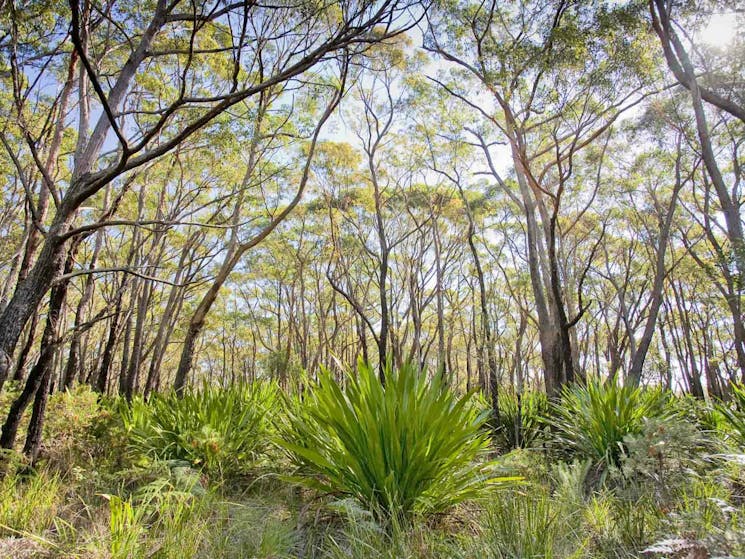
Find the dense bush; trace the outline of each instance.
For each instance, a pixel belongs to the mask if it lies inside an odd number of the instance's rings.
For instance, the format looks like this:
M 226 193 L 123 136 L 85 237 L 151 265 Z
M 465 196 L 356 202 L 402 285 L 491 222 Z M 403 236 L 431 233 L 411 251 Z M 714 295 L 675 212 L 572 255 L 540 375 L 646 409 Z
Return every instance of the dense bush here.
M 479 411 L 468 394 L 459 398 L 436 377 L 430 381 L 426 374 L 409 365 L 385 372 L 385 386 L 380 382 L 375 371 L 368 365 L 360 364 L 356 373 L 348 376 L 345 389 L 327 372 L 321 372 L 319 381 L 302 404 L 290 412 L 282 444 L 296 464 L 305 470 L 306 475 L 298 479 L 309 486 L 328 492 L 352 496 L 381 519 L 408 518 L 413 514 L 441 511 L 477 493 L 487 479 L 484 467 L 478 461 L 489 446 L 484 426 L 489 416 L 488 411 Z
M 488 401 L 454 396 L 438 382 L 415 372 L 390 372 L 386 389 L 381 386 L 372 370 L 334 382 L 322 374 L 321 385 L 283 400 L 292 408 L 280 434 L 291 444 L 326 459 L 321 468 L 294 452 L 287 453 L 305 469 L 303 482 L 348 497 L 340 500 L 318 500 L 280 476 L 232 479 L 228 484 L 203 473 L 245 471 L 277 436 L 269 421 L 278 395 L 270 385 L 229 391 L 243 395 L 199 394 L 201 404 L 166 396 L 128 406 L 124 401 L 96 403 L 96 395 L 83 388 L 50 399 L 56 415 L 45 424 L 50 442 L 39 465 L 31 470 L 18 454 L 8 453 L 7 475 L 0 480 L 0 557 L 28 557 L 31 551 L 45 557 L 149 557 L 163 559 L 306 557 L 310 559 L 466 559 L 477 558 L 632 559 L 648 555 L 643 550 L 663 548 L 665 542 L 690 541 L 713 556 L 745 557 L 745 464 L 742 453 L 712 445 L 707 426 L 721 424 L 732 440 L 735 430 L 716 412 L 699 400 L 640 392 L 639 398 L 661 398 L 622 441 L 618 465 L 605 464 L 606 482 L 598 486 L 596 463 L 570 448 L 574 461 L 562 461 L 538 444 L 496 457 L 487 472 L 525 476 L 523 481 L 505 490 L 484 492 L 483 497 L 431 518 L 412 518 L 389 496 L 414 495 L 413 513 L 442 510 L 465 495 L 476 495 L 483 478 L 481 468 L 470 460 L 440 458 L 464 426 L 482 422 L 489 413 Z M 197 445 L 186 444 L 191 460 L 177 460 L 180 439 L 163 432 L 166 405 L 201 410 L 201 421 L 193 420 L 194 440 L 201 441 L 201 424 L 227 431 L 238 420 L 205 420 L 207 407 L 217 416 L 238 416 L 248 402 L 248 412 L 264 409 L 262 435 L 250 439 L 256 446 L 238 466 L 230 456 L 215 456 L 211 467 Z M 269 452 L 273 472 L 287 473 L 288 462 Z M 469 482 L 452 489 L 453 472 L 470 472 Z M 614 387 L 602 387 L 603 402 L 627 402 L 633 398 L 606 395 Z M 578 429 L 586 423 L 573 407 L 572 418 Z M 116 408 L 126 417 L 129 431 L 122 430 L 122 418 Z M 472 435 L 485 440 L 483 431 L 470 429 Z M 326 475 L 323 467 L 344 470 Z M 303 429 L 293 430 L 298 421 L 307 423 Z M 159 455 L 169 460 L 144 460 Z M 135 432 L 143 444 L 135 446 Z M 239 401 L 232 407 L 224 398 Z
M 187 391 L 181 398 L 175 394 L 155 395 L 147 402 L 137 397 L 131 403 L 119 402 L 119 411 L 127 436 L 128 449 L 135 455 L 164 460 L 179 460 L 186 461 L 212 475 L 227 476 L 244 472 L 251 468 L 267 449 L 272 432 L 273 416 L 278 399 L 278 392 L 274 384 L 259 382 L 250 385 L 223 389 L 204 385 L 200 390 Z
M 670 406 L 674 414 L 682 420 L 696 427 L 697 429 L 713 439 L 726 428 L 726 421 L 722 414 L 717 410 L 717 406 L 690 394 L 676 395 L 670 402 Z
M 93 443 L 91 427 L 100 420 L 105 411 L 99 403 L 99 395 L 92 391 L 88 385 L 79 385 L 71 389 L 55 392 L 49 397 L 43 427 L 43 433 L 40 456 L 46 464 L 50 464 L 60 471 L 69 469 L 82 460 L 87 460 Z M 20 395 L 21 386 L 12 381 L 0 393 L 0 425 L 4 421 L 14 400 Z M 29 405 L 24 412 L 21 421 L 19 433 L 23 433 L 27 429 L 33 406 Z M 20 450 L 24 441 L 23 436 L 17 436 L 14 449 Z M 0 455 L 0 466 L 4 460 Z
M 641 433 L 645 418 L 662 417 L 672 414 L 671 409 L 667 407 L 668 395 L 659 389 L 646 389 L 620 384 L 614 379 L 606 382 L 591 378 L 585 385 L 565 386 L 559 402 L 551 405 L 551 414 L 547 421 L 551 427 L 552 446 L 566 457 L 574 459 L 588 459 L 601 469 L 620 465 L 620 460 L 625 451 L 625 437 Z
M 530 391 L 522 394 L 507 392 L 501 393 L 499 399 L 499 418 L 495 431 L 495 444 L 503 451 L 508 451 L 520 448 L 531 448 L 538 444 L 538 440 L 544 426 L 543 418 L 548 414 L 548 400 L 544 392 Z
M 717 405 L 717 410 L 721 413 L 725 420 L 728 428 L 730 439 L 735 445 L 741 448 L 745 448 L 745 385 L 739 384 L 732 384 L 731 401 L 725 405 L 724 403 Z
M 641 430 L 637 433 L 627 435 L 624 439 L 624 454 L 621 458 L 621 466 L 617 474 L 626 489 L 635 489 L 638 494 L 652 497 L 662 506 L 667 506 L 668 502 L 676 498 L 681 490 L 687 486 L 698 471 L 703 471 L 707 465 L 705 447 L 708 442 L 703 433 L 696 426 L 677 417 L 667 418 L 644 418 Z

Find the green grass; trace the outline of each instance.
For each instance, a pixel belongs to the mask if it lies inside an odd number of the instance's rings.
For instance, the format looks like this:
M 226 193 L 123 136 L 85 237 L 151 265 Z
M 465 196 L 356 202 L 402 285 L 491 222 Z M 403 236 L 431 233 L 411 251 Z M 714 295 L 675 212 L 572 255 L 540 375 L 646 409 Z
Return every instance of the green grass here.
M 54 519 L 63 499 L 63 484 L 60 478 L 55 474 L 44 472 L 24 475 L 11 471 L 0 479 L 0 537 L 19 536 L 30 534 L 41 534 L 52 527 Z
M 197 454 L 188 459 L 158 459 L 156 451 L 134 446 L 118 415 L 106 413 L 86 389 L 56 396 L 41 461 L 35 471 L 11 455 L 0 483 L 0 555 L 23 557 L 32 552 L 46 559 L 152 558 L 157 559 L 292 559 L 457 559 L 476 558 L 631 559 L 656 542 L 675 537 L 698 538 L 714 556 L 745 556 L 745 470 L 735 452 L 700 442 L 712 431 L 733 441 L 734 425 L 680 423 L 681 408 L 708 411 L 700 402 L 680 401 L 669 395 L 640 392 L 619 393 L 619 386 L 588 387 L 582 396 L 556 404 L 552 412 L 574 418 L 573 429 L 590 424 L 588 417 L 611 426 L 600 430 L 621 451 L 604 484 L 593 478 L 598 462 L 609 465 L 606 454 L 578 437 L 564 454 L 542 451 L 543 445 L 519 449 L 486 463 L 483 454 L 492 449 L 483 425 L 489 412 L 469 395 L 461 396 L 415 370 L 389 371 L 385 389 L 372 369 L 365 368 L 337 382 L 327 374 L 300 399 L 268 400 L 272 418 L 283 415 L 281 402 L 291 405 L 278 433 L 269 422 L 260 438 L 252 438 L 239 462 L 230 449 L 212 466 Z M 221 426 L 235 425 L 236 408 L 208 413 L 179 410 Z M 485 483 L 497 470 L 501 476 L 523 476 L 525 481 L 506 487 Z M 268 448 L 280 432 L 290 444 L 285 455 Z M 143 417 L 152 417 L 165 397 L 141 404 Z M 307 459 L 314 451 L 331 465 L 328 475 Z M 160 448 L 173 434 L 158 434 L 151 447 Z M 213 403 L 223 398 L 237 398 L 212 388 Z M 562 430 L 552 444 L 573 436 Z M 215 408 L 190 402 L 190 410 Z
M 485 512 L 483 534 L 480 544 L 480 556 L 492 559 L 531 559 L 535 558 L 550 559 L 560 556 L 559 551 L 566 531 L 570 530 L 568 520 L 543 487 L 527 486 L 525 488 L 504 492 L 487 505 Z

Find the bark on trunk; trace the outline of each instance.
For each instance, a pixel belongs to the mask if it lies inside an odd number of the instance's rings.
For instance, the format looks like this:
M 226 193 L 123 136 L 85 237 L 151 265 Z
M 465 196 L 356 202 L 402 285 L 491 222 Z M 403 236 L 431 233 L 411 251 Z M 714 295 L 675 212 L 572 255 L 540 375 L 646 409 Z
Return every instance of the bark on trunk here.
M 40 389 L 47 391 L 49 381 L 57 343 L 57 330 L 62 307 L 66 296 L 69 281 L 64 281 L 54 286 L 51 292 L 49 306 L 46 323 L 42 338 L 40 354 L 36 363 L 30 372 L 23 390 L 11 406 L 0 436 L 0 447 L 7 449 L 13 449 L 22 416 L 28 405 Z M 72 248 L 65 265 L 65 271 L 71 271 L 74 260 L 74 250 Z M 43 413 L 43 407 L 39 411 Z
M 665 256 L 670 234 L 678 196 L 683 184 L 681 176 L 680 161 L 681 155 L 679 138 L 678 145 L 678 156 L 676 160 L 675 171 L 676 181 L 658 238 L 655 268 L 655 274 L 652 287 L 651 301 L 644 330 L 632 358 L 627 381 L 636 387 L 640 383 L 644 364 L 655 330 L 658 315 L 662 304 L 664 283 L 667 272 L 665 264 Z
M 50 391 L 52 375 L 52 367 L 48 367 L 44 374 L 42 381 L 35 395 L 32 412 L 23 451 L 32 464 L 36 464 L 41 447 L 45 414 Z
M 100 394 L 106 394 L 110 369 L 111 369 L 118 333 L 119 322 L 122 311 L 122 307 L 123 289 L 118 294 L 114 311 L 109 328 L 109 332 L 95 383 L 95 390 Z
M 60 232 L 67 230 L 71 214 L 66 219 L 58 219 L 50 228 L 49 232 L 36 262 L 26 278 L 18 284 L 15 292 L 4 311 L 0 316 L 0 390 L 6 380 L 11 364 L 12 356 L 22 332 L 28 320 L 36 310 L 40 302 L 50 287 L 54 279 L 60 275 L 63 269 L 65 252 L 63 243 L 59 237 Z

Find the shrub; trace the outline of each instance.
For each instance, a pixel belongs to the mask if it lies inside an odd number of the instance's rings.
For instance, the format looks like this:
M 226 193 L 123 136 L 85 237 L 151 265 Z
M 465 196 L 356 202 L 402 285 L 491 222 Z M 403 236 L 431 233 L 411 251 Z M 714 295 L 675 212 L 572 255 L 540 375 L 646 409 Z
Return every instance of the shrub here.
M 551 435 L 552 443 L 556 449 L 574 459 L 589 459 L 604 472 L 610 466 L 618 467 L 625 450 L 624 437 L 641 433 L 646 417 L 661 417 L 669 415 L 666 393 L 660 390 L 621 385 L 614 379 L 606 383 L 591 378 L 586 385 L 573 385 L 564 388 L 560 402 L 551 405 L 552 413 L 547 422 L 552 426 Z
M 495 466 L 503 475 L 516 476 L 523 480 L 539 483 L 545 482 L 550 475 L 549 464 L 546 459 L 546 455 L 544 451 L 533 449 L 516 449 L 504 454 L 498 456 L 494 461 Z
M 716 408 L 724 418 L 727 425 L 730 437 L 736 445 L 741 448 L 745 448 L 745 385 L 732 383 L 731 388 L 732 388 L 731 397 L 731 402 L 727 404 L 722 403 L 717 405 Z
M 689 485 L 696 471 L 703 471 L 707 465 L 704 459 L 706 439 L 696 426 L 681 420 L 677 418 L 645 418 L 640 433 L 627 435 L 624 439 L 625 453 L 621 458 L 620 481 L 627 489 L 634 489 L 641 495 L 653 496 L 658 504 L 666 505 L 677 497 L 681 490 Z
M 674 409 L 675 415 L 680 417 L 681 419 L 694 426 L 700 431 L 704 433 L 713 435 L 719 433 L 726 428 L 726 421 L 722 415 L 715 406 L 706 401 L 689 394 L 685 394 L 676 397 L 670 401 L 670 406 Z
M 43 454 L 49 464 L 63 470 L 72 468 L 76 465 L 89 461 L 92 443 L 91 437 L 92 427 L 100 418 L 103 412 L 98 400 L 99 395 L 92 391 L 88 385 L 81 384 L 70 390 L 65 390 L 55 393 L 50 397 L 44 423 Z
M 472 402 L 471 393 L 459 398 L 438 379 L 428 380 L 426 374 L 407 364 L 396 371 L 389 367 L 385 373 L 385 387 L 370 366 L 360 363 L 356 375 L 348 375 L 345 391 L 329 372 L 323 370 L 303 406 L 294 406 L 288 415 L 288 424 L 281 443 L 295 463 L 310 474 L 297 479 L 306 485 L 320 490 L 354 497 L 381 519 L 406 518 L 415 513 L 426 513 L 442 511 L 463 500 L 476 495 L 486 480 L 485 467 L 477 462 L 488 446 L 488 438 L 484 428 L 489 416 L 488 411 L 479 411 Z
M 130 403 L 120 402 L 119 411 L 127 436 L 129 450 L 136 456 L 144 456 L 155 459 L 185 461 L 209 474 L 216 474 L 222 477 L 247 472 L 267 449 L 272 430 L 272 413 L 277 403 L 278 392 L 274 384 L 260 382 L 245 386 L 222 389 L 205 385 L 202 389 L 189 391 L 180 398 L 174 394 L 157 395 L 147 402 L 138 397 Z
M 544 392 L 530 391 L 520 394 L 505 392 L 500 394 L 499 401 L 499 420 L 496 426 L 495 442 L 501 451 L 508 451 L 520 448 L 533 448 L 537 443 L 544 424 L 543 419 L 549 411 L 548 400 Z

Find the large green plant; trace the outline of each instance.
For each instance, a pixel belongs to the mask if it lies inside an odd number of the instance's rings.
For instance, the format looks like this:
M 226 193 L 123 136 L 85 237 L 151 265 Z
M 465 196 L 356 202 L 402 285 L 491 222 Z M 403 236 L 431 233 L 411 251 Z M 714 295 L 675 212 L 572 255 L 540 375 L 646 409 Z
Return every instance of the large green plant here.
M 725 420 L 728 434 L 733 442 L 740 447 L 745 448 L 745 385 L 733 383 L 731 386 L 731 399 L 729 403 L 720 403 L 716 405 L 716 409 Z
M 496 426 L 495 441 L 501 450 L 508 451 L 519 448 L 531 448 L 538 444 L 539 437 L 545 424 L 543 420 L 549 410 L 548 400 L 544 392 L 530 391 L 522 394 L 518 394 L 507 392 L 500 394 L 499 401 L 499 420 Z
M 554 448 L 571 458 L 592 460 L 596 465 L 604 469 L 611 466 L 618 466 L 624 453 L 624 437 L 641 433 L 645 418 L 662 417 L 672 413 L 667 405 L 668 394 L 658 389 L 646 389 L 618 383 L 615 378 L 603 383 L 598 379 L 589 379 L 585 385 L 575 385 L 564 387 L 560 401 L 551 405 L 551 415 L 545 419 L 551 425 L 550 436 Z
M 119 410 L 127 436 L 129 450 L 135 454 L 163 460 L 183 460 L 212 474 L 222 476 L 240 473 L 250 468 L 268 447 L 273 423 L 272 417 L 278 400 L 278 391 L 275 384 L 260 382 L 223 389 L 206 385 L 198 390 L 189 390 L 180 398 L 173 393 L 156 395 L 146 402 L 140 398 L 134 398 L 131 403 L 120 402 Z
M 413 514 L 442 511 L 463 500 L 475 496 L 488 480 L 487 469 L 479 460 L 488 447 L 488 438 L 484 426 L 490 415 L 473 404 L 471 394 L 458 397 L 436 377 L 430 380 L 426 374 L 407 364 L 396 371 L 389 367 L 385 372 L 385 385 L 381 383 L 375 371 L 369 365 L 359 364 L 356 374 L 349 374 L 344 389 L 326 370 L 319 375 L 319 381 L 302 404 L 293 406 L 281 444 L 305 474 L 296 478 L 308 486 L 325 491 L 354 497 L 381 519 L 406 518 Z

